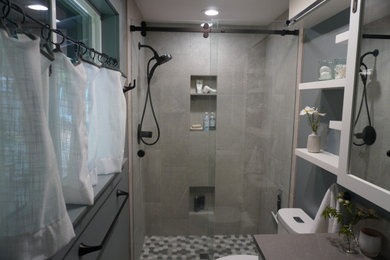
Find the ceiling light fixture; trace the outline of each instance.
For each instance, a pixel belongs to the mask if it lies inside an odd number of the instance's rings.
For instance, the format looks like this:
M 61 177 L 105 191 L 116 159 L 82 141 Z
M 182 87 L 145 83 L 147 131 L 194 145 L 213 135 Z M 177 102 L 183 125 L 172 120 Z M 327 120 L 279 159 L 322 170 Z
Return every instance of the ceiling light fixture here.
M 209 26 L 210 27 L 212 27 L 213 23 L 207 23 Z M 205 23 L 202 23 L 201 26 L 203 28 L 205 24 Z
M 39 4 L 35 4 L 37 5 L 28 5 L 27 7 L 30 9 L 38 11 L 47 11 L 48 9 L 47 7 Z
M 205 15 L 210 16 L 215 16 L 219 14 L 219 11 L 215 9 L 208 9 L 203 11 Z

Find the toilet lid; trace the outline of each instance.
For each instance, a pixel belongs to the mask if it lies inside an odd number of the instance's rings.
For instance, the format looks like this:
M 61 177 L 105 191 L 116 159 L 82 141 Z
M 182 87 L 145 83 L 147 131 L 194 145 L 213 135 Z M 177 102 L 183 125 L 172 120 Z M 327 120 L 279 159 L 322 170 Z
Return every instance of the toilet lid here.
M 258 256 L 248 255 L 230 255 L 232 256 L 227 256 L 216 259 L 217 260 L 258 260 Z
M 313 219 L 310 218 L 302 209 L 298 208 L 283 208 L 278 211 L 278 215 L 279 225 L 281 225 L 290 233 L 297 233 L 301 234 L 306 233 L 311 233 L 311 227 L 313 224 Z M 299 217 L 302 222 L 298 222 L 296 218 Z

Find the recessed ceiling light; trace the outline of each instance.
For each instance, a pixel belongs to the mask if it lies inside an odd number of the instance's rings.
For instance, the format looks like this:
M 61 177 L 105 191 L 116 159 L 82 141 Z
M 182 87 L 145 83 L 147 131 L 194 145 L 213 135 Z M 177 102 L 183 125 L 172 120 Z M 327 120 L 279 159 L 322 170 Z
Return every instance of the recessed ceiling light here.
M 60 23 L 61 21 L 62 20 L 56 19 L 56 23 Z
M 30 9 L 40 11 L 46 11 L 49 9 L 45 6 L 41 5 L 37 4 L 38 5 L 28 5 L 27 7 Z
M 208 16 L 215 16 L 219 14 L 219 11 L 215 9 L 208 9 L 204 11 L 204 14 Z
M 212 27 L 213 23 L 208 23 L 209 27 Z M 206 23 L 202 23 L 201 26 L 203 28 L 205 24 Z

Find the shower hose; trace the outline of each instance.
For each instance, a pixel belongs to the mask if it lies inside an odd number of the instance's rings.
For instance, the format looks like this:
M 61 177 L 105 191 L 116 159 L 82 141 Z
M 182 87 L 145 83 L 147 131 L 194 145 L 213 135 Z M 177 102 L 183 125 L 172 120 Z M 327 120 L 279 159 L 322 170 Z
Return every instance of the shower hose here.
M 142 114 L 141 121 L 138 127 L 138 130 L 141 134 L 147 105 L 149 99 L 151 110 L 157 130 L 157 136 L 156 140 L 150 143 L 149 143 L 144 140 L 142 135 L 140 135 L 139 139 L 146 145 L 150 146 L 155 144 L 159 141 L 160 137 L 160 129 L 158 121 L 156 117 L 154 108 L 151 95 L 150 84 L 152 78 L 155 70 L 157 66 L 153 66 L 152 70 L 150 72 L 149 70 L 151 61 L 155 60 L 157 58 L 153 57 L 148 61 L 147 66 L 147 89 L 145 101 Z

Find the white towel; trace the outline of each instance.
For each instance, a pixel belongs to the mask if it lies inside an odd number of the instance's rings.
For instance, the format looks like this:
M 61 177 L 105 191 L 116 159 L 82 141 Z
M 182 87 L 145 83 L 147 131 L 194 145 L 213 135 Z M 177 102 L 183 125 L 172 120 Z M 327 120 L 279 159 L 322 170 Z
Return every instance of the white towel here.
M 339 231 L 340 227 L 339 223 L 338 223 L 336 218 L 325 219 L 322 215 L 322 213 L 327 206 L 334 208 L 338 211 L 340 210 L 340 206 L 338 200 L 337 201 L 338 190 L 337 186 L 335 183 L 330 186 L 325 195 L 318 210 L 312 225 L 311 230 L 312 233 L 335 233 Z

